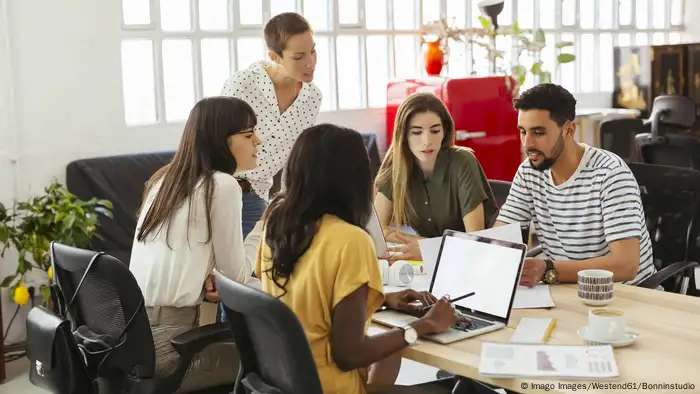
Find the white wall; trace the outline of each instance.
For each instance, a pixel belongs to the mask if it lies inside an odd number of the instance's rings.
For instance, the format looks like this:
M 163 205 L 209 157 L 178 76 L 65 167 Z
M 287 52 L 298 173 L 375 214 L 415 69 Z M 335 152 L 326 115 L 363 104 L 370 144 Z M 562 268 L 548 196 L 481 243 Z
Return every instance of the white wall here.
M 124 153 L 174 149 L 179 141 L 181 125 L 171 125 L 137 128 L 125 128 L 121 90 L 120 36 L 121 0 L 78 0 L 64 1 L 32 0 L 0 0 L 0 12 L 7 20 L 0 19 L 0 200 L 7 204 L 40 191 L 54 177 L 63 180 L 66 165 L 74 159 Z M 356 111 L 338 111 L 321 114 L 319 121 L 339 123 L 362 131 L 379 131 L 380 146 L 383 146 L 384 114 L 381 109 Z M 580 107 L 605 107 L 610 105 L 610 93 L 579 96 Z M 7 255 L 0 263 L 0 278 L 16 269 L 15 256 Z M 7 324 L 15 308 L 7 295 L 2 294 L 3 321 Z M 10 334 L 10 342 L 24 337 L 23 319 L 18 319 Z

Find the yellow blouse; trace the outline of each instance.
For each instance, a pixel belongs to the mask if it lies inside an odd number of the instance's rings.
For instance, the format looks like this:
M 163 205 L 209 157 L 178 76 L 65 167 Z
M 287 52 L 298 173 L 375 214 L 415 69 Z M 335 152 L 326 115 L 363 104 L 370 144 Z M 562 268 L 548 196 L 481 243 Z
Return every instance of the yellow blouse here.
M 367 304 L 367 320 L 365 324 L 365 333 L 371 324 L 371 316 L 382 304 L 384 300 L 382 280 L 372 240 L 364 229 L 352 225 L 332 215 L 325 215 L 320 221 L 319 227 L 310 247 L 295 265 L 294 271 L 286 285 L 286 294 L 280 298 L 297 316 L 305 331 L 318 371 L 319 376 L 324 393 L 366 394 L 366 370 L 341 371 L 334 362 L 331 352 L 331 339 L 332 313 L 336 305 L 346 297 L 363 285 L 367 285 L 369 289 Z M 257 256 L 256 267 L 256 274 L 261 280 L 262 290 L 276 297 L 283 295 L 283 290 L 276 285 L 267 271 L 271 266 L 270 249 L 265 245 L 263 236 Z

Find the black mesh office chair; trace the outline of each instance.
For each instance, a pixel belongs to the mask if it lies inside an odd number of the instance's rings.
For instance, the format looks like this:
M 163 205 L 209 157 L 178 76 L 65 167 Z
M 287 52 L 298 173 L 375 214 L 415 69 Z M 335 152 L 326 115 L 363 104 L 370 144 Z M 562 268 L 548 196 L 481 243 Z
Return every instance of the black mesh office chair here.
M 645 287 L 655 287 L 660 284 L 667 290 L 687 294 L 688 288 L 693 276 L 693 267 L 698 264 L 694 261 L 697 257 L 694 252 L 694 240 L 698 238 L 699 225 L 695 222 L 700 204 L 700 171 L 685 168 L 637 163 L 628 163 L 630 168 L 636 179 L 639 186 L 649 234 L 651 239 L 655 264 L 660 271 L 654 276 L 641 284 Z
M 237 282 L 218 274 L 216 279 L 217 287 L 241 358 L 241 362 L 235 394 L 256 394 L 260 393 L 281 394 L 323 394 L 315 363 L 303 328 L 294 313 L 279 300 L 261 291 Z
M 156 360 L 154 343 L 140 288 L 126 265 L 112 256 L 104 254 L 94 262 L 77 294 L 76 300 L 68 313 L 74 329 L 92 335 L 117 339 L 125 328 L 128 320 L 133 316 L 133 320 L 126 331 L 124 343 L 112 351 L 97 377 L 99 393 L 167 394 L 177 391 L 193 356 L 210 344 L 231 339 L 229 325 L 210 325 L 199 327 L 174 338 L 171 343 L 181 357 L 181 363 L 170 376 L 156 376 Z M 50 249 L 54 278 L 65 300 L 71 300 L 76 288 L 95 252 L 53 242 Z M 233 388 L 233 384 L 200 392 L 205 393 L 229 393 Z
M 639 161 L 643 163 L 683 167 L 700 169 L 700 139 L 696 136 L 679 134 L 678 132 L 686 130 L 693 126 L 696 120 L 695 111 L 695 104 L 690 98 L 683 96 L 661 96 L 654 99 L 653 110 L 645 125 L 650 127 L 650 132 L 640 133 L 635 137 Z
M 601 148 L 614 153 L 622 158 L 625 162 L 635 162 L 639 161 L 635 139 L 635 136 L 646 131 L 641 119 L 637 118 L 619 118 L 617 119 L 609 119 L 601 122 L 600 129 L 600 136 Z

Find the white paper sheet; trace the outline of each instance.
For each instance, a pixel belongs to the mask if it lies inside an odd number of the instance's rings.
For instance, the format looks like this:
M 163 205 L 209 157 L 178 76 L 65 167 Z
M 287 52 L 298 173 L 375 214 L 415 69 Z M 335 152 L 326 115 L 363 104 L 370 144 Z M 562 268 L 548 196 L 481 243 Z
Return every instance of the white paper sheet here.
M 556 306 L 551 296 L 549 285 L 544 284 L 540 284 L 531 288 L 520 286 L 518 287 L 512 308 L 515 309 L 525 309 L 548 308 Z
M 503 241 L 519 243 L 523 242 L 521 229 L 519 223 L 515 223 L 506 225 L 469 233 Z M 418 241 L 423 261 L 424 270 L 428 275 L 432 275 L 437 260 L 441 243 L 442 237 L 436 237 L 432 238 L 425 238 Z
M 696 290 L 700 290 L 700 267 L 695 267 L 694 271 L 694 275 L 695 283 Z

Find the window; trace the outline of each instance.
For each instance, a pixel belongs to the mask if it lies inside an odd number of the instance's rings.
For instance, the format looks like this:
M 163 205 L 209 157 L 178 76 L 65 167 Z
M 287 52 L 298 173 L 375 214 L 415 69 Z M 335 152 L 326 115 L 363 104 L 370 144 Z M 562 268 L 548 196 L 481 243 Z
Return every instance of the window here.
M 226 78 L 255 61 L 268 59 L 262 32 L 265 22 L 278 13 L 292 11 L 302 13 L 310 22 L 314 30 L 318 56 L 315 79 L 324 96 L 323 111 L 384 107 L 386 102 L 386 83 L 393 78 L 411 78 L 425 75 L 418 32 L 421 24 L 443 18 L 459 27 L 480 27 L 478 0 L 122 0 L 122 77 L 125 119 L 128 126 L 183 121 L 196 101 L 205 97 L 219 94 Z M 684 0 L 508 0 L 499 18 L 500 26 L 509 26 L 516 20 L 521 29 L 542 27 L 548 44 L 541 58 L 550 71 L 554 68 L 556 56 L 563 52 L 575 53 L 579 59 L 595 58 L 599 65 L 589 70 L 578 61 L 560 67 L 554 74 L 554 80 L 577 92 L 612 91 L 612 48 L 616 46 L 673 43 L 679 41 L 683 30 Z M 484 48 L 451 41 L 444 76 L 488 75 L 490 71 Z M 504 53 L 504 67 L 513 58 L 513 41 L 509 37 L 498 37 L 497 44 Z M 575 44 L 571 47 L 556 50 L 554 44 L 569 40 Z M 523 55 L 520 60 L 525 65 L 533 64 L 533 59 Z

